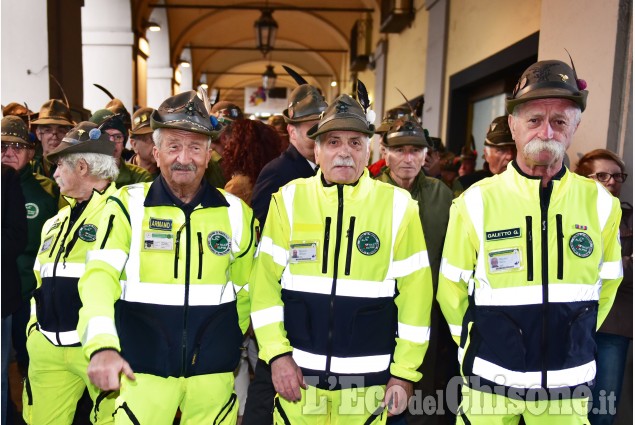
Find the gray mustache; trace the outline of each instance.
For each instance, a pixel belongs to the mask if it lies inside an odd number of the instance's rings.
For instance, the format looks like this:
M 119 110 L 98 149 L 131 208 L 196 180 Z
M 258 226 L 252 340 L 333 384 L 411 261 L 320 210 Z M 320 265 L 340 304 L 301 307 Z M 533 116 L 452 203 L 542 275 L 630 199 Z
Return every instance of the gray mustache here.
M 192 172 L 196 171 L 196 167 L 194 164 L 184 165 L 179 163 L 175 163 L 171 166 L 171 170 L 176 171 L 192 171 Z
M 334 166 L 345 166 L 354 167 L 355 163 L 354 162 L 351 158 L 336 158 L 333 163 Z

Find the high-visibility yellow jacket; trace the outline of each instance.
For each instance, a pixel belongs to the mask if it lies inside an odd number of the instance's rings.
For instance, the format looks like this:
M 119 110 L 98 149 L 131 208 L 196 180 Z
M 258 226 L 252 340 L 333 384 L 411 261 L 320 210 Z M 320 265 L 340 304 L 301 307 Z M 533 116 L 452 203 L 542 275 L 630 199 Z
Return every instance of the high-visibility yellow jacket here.
M 598 183 L 570 172 L 565 168 L 542 190 L 540 178 L 526 176 L 513 161 L 504 173 L 476 183 L 453 203 L 444 248 L 437 298 L 459 348 L 459 359 L 463 376 L 478 376 L 486 391 L 496 385 L 511 397 L 570 395 L 576 386 L 591 383 L 595 375 L 595 331 L 605 318 L 613 302 L 622 274 L 620 246 L 618 231 L 621 213 L 619 201 Z
M 260 357 L 268 361 L 290 352 L 310 384 L 322 389 L 334 389 L 360 384 L 359 380 L 347 378 L 363 376 L 363 386 L 386 384 L 391 375 L 410 381 L 418 381 L 422 375 L 416 370 L 422 361 L 428 345 L 432 289 L 430 268 L 416 203 L 407 192 L 397 187 L 373 180 L 365 170 L 358 182 L 351 185 L 325 185 L 321 173 L 312 178 L 294 180 L 273 195 L 250 283 L 250 294 L 252 305 L 252 321 L 260 348 Z
M 28 334 L 35 325 L 52 344 L 60 346 L 80 346 L 80 340 L 76 331 L 81 303 L 78 291 L 78 282 L 85 270 L 85 262 L 87 251 L 93 248 L 102 211 L 108 197 L 116 191 L 115 183 L 111 183 L 103 192 L 94 190 L 89 200 L 79 205 L 73 198 L 66 198 L 69 204 L 60 210 L 58 214 L 46 221 L 42 229 L 40 246 L 34 265 L 34 272 L 37 284 L 31 302 L 31 317 L 27 330 Z
M 79 284 L 83 306 L 78 327 L 86 355 L 91 356 L 97 349 L 112 348 L 119 350 L 135 371 L 160 376 L 189 376 L 232 371 L 238 363 L 243 332 L 247 330 L 249 319 L 249 299 L 245 287 L 251 269 L 255 247 L 254 219 L 251 209 L 236 197 L 203 183 L 204 187 L 190 206 L 184 206 L 171 193 L 161 177 L 151 183 L 141 183 L 121 188 L 105 206 L 98 236 L 98 249 L 88 253 L 86 271 Z

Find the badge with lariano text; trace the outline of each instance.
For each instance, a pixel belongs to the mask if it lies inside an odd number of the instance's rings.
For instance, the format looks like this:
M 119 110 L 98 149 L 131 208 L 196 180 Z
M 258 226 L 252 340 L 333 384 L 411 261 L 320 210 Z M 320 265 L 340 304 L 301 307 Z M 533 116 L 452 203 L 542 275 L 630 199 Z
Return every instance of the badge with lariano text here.
M 508 248 L 510 249 L 505 249 L 488 252 L 488 261 L 490 273 L 495 273 L 521 270 L 521 257 L 522 259 L 520 248 Z
M 212 231 L 208 236 L 207 240 L 209 249 L 215 254 L 221 256 L 225 255 L 229 253 L 231 248 L 231 240 L 229 236 L 225 233 L 221 231 Z
M 312 262 L 317 260 L 317 242 L 296 242 L 298 243 L 291 242 L 289 250 L 289 259 L 290 263 Z
M 573 253 L 577 256 L 581 258 L 587 258 L 592 254 L 594 246 L 593 242 L 590 236 L 583 232 L 578 232 L 571 236 L 569 243 L 570 248 Z
M 521 238 L 521 228 L 512 228 L 508 229 L 489 231 L 486 232 L 486 241 L 507 239 L 516 238 Z

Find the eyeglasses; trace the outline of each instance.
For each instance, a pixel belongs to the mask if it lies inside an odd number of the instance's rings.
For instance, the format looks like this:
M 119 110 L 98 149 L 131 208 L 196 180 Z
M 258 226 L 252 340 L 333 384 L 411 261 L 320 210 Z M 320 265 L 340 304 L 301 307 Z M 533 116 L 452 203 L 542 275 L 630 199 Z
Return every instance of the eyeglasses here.
M 1 151 L 2 153 L 6 153 L 11 147 L 15 152 L 20 152 L 27 149 L 31 149 L 33 148 L 25 144 L 14 142 L 12 143 L 3 143 L 1 146 Z
M 592 178 L 594 177 L 599 181 L 604 183 L 608 182 L 612 177 L 616 182 L 621 183 L 625 182 L 628 176 L 628 174 L 622 173 L 617 173 L 613 174 L 604 172 L 593 173 L 587 176 Z
M 60 127 L 56 128 L 46 127 L 40 127 L 39 130 L 43 135 L 51 135 L 56 134 L 60 139 L 64 137 L 70 130 L 70 127 Z
M 123 143 L 124 139 L 124 136 L 120 134 L 109 134 L 109 136 L 110 140 L 116 143 Z

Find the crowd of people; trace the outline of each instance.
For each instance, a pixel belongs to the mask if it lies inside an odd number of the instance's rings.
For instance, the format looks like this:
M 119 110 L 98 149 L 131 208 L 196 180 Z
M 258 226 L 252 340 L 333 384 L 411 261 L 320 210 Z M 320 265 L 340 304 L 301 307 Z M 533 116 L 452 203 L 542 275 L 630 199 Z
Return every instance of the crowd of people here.
M 632 339 L 632 206 L 618 199 L 627 176 L 622 158 L 603 148 L 583 155 L 571 170 L 563 162 L 586 108 L 588 90 L 573 68 L 557 59 L 532 63 L 506 101 L 506 114 L 495 118 L 484 136 L 484 169 L 475 170 L 477 152 L 466 148 L 456 155 L 423 128 L 414 109 L 397 108 L 377 126 L 365 95 L 341 94 L 329 104 L 316 87 L 301 83 L 289 96 L 288 108 L 265 123 L 247 118 L 237 105 L 224 101 L 212 105 L 194 90 L 171 96 L 156 108 L 140 108 L 131 115 L 117 98 L 77 124 L 67 103 L 49 99 L 36 115 L 15 102 L 2 109 L 2 423 L 53 424 L 223 424 L 515 424 L 611 424 L 615 416 Z M 21 413 L 8 397 L 8 363 L 13 357 L 24 380 Z M 440 392 L 443 396 L 434 414 L 415 408 Z M 370 138 L 380 136 L 381 160 L 370 165 Z M 458 378 L 459 393 L 448 391 Z

